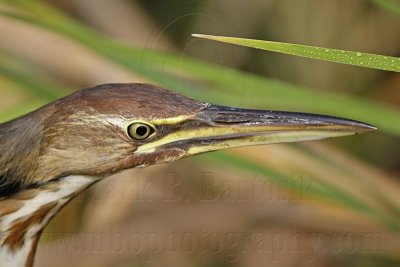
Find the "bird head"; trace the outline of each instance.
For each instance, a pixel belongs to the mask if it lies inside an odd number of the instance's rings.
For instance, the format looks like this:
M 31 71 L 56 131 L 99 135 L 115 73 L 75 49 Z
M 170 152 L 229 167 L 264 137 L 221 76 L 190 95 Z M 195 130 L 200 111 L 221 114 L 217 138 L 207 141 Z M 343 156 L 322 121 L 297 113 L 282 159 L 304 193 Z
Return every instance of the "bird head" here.
M 143 84 L 109 84 L 82 90 L 48 105 L 7 125 L 0 128 L 0 135 L 10 137 L 8 143 L 15 143 L 24 139 L 25 145 L 21 144 L 17 151 L 22 165 L 17 167 L 27 183 L 40 183 L 71 175 L 84 175 L 94 177 L 104 177 L 128 168 L 142 167 L 158 163 L 168 162 L 205 152 L 234 147 L 320 139 L 354 134 L 372 130 L 372 126 L 356 121 L 329 116 L 279 111 L 242 109 L 222 106 L 201 102 L 155 86 Z M 30 159 L 29 165 L 22 164 L 24 158 Z M 18 141 L 13 134 L 18 136 Z
M 191 99 L 158 87 L 144 84 L 109 84 L 85 89 L 47 105 L 31 113 L 9 122 L 0 125 L 0 200 L 2 204 L 0 208 L 0 228 L 3 234 L 0 238 L 1 261 L 8 263 L 20 262 L 24 266 L 32 266 L 35 251 L 40 234 L 47 223 L 67 202 L 86 188 L 102 178 L 128 168 L 141 167 L 164 162 L 168 162 L 205 152 L 227 148 L 244 146 L 319 139 L 361 133 L 375 128 L 357 121 L 327 116 L 299 113 L 242 109 L 209 104 Z

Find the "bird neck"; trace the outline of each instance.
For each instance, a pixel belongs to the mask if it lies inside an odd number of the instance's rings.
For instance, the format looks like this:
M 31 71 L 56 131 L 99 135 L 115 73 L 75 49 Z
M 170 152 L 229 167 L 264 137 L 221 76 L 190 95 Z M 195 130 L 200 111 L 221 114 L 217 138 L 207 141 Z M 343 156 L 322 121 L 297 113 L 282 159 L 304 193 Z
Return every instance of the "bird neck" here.
M 26 189 L 6 198 L 0 198 L 0 266 L 15 267 L 32 267 L 36 249 L 41 233 L 52 217 L 56 215 L 64 205 L 81 192 L 94 183 L 97 180 L 86 176 L 68 176 L 46 184 L 38 188 Z
M 4 197 L 20 191 L 29 186 L 33 182 L 29 180 L 31 175 L 36 168 L 41 148 L 43 126 L 41 122 L 44 117 L 38 113 L 31 113 L 29 116 L 27 115 L 0 125 L 0 197 Z

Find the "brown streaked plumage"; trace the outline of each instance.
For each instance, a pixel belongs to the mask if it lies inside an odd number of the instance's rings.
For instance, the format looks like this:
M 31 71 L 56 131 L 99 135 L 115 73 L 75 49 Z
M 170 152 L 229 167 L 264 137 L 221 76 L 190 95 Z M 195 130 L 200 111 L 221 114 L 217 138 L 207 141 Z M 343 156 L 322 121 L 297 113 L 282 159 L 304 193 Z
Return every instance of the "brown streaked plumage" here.
M 155 86 L 143 84 L 108 84 L 82 90 L 45 106 L 31 113 L 9 122 L 0 125 L 0 227 L 3 233 L 0 239 L 0 262 L 7 262 L 7 266 L 32 266 L 34 253 L 41 232 L 50 219 L 72 198 L 100 179 L 128 168 L 141 167 L 163 162 L 168 162 L 205 152 L 231 147 L 318 139 L 353 134 L 370 130 L 374 127 L 355 121 L 327 116 L 288 112 L 251 110 L 226 107 L 200 102 Z
M 14 200 L 15 199 L 2 199 L 0 203 L 0 217 L 7 215 L 16 211 L 22 207 L 22 203 L 19 202 Z
M 20 219 L 13 222 L 9 229 L 9 232 L 3 242 L 1 246 L 8 246 L 11 252 L 14 252 L 19 249 L 24 245 L 24 239 L 27 231 L 31 226 L 39 224 L 43 221 L 47 214 L 57 206 L 56 202 L 46 204 L 42 205 L 39 209 L 32 214 Z

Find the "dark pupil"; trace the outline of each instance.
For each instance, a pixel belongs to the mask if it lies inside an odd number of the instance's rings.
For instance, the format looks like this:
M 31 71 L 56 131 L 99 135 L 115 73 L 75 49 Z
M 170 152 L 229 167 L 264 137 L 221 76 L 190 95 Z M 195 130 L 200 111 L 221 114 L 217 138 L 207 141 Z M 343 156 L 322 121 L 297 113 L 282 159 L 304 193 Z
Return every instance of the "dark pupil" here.
M 140 126 L 136 128 L 136 133 L 139 137 L 140 136 L 146 135 L 148 130 L 147 129 L 145 126 Z

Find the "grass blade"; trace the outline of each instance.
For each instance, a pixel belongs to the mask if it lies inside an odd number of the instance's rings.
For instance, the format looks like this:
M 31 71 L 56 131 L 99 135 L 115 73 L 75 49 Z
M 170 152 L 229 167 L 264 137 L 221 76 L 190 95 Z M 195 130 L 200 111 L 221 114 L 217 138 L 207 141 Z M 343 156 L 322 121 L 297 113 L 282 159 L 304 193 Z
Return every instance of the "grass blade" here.
M 202 34 L 192 34 L 192 36 L 216 41 L 254 48 L 308 58 L 332 62 L 362 67 L 396 72 L 400 72 L 400 58 L 387 56 L 343 50 L 296 44 L 276 42 L 241 38 L 208 35 Z

